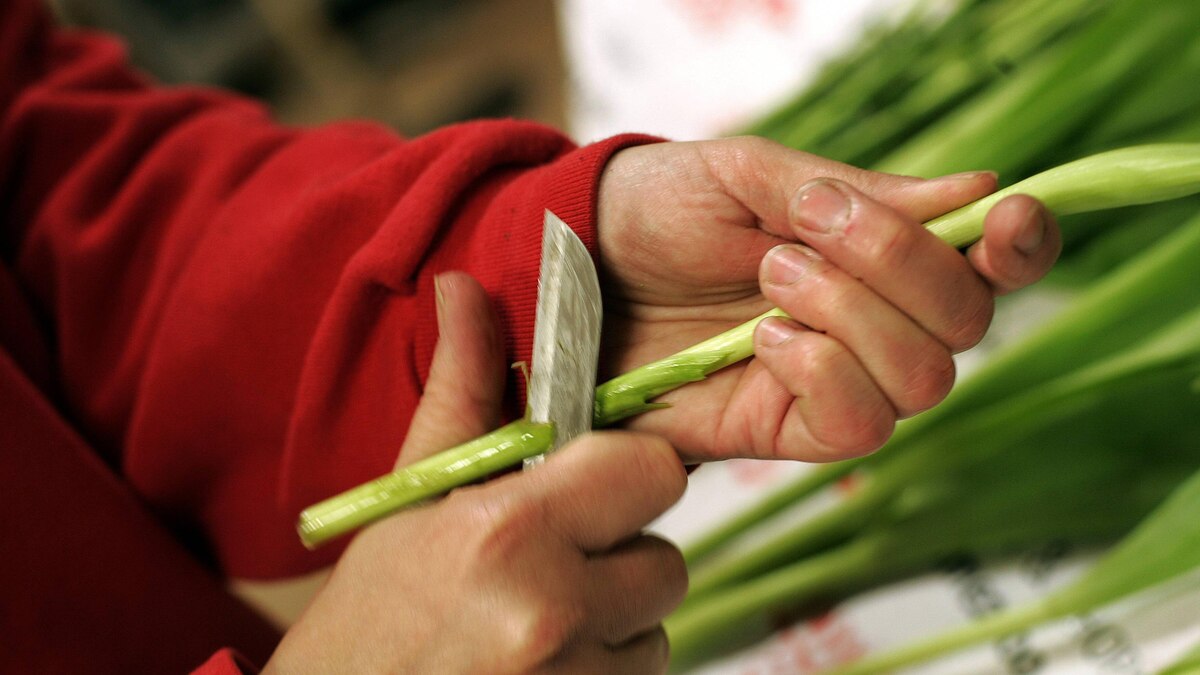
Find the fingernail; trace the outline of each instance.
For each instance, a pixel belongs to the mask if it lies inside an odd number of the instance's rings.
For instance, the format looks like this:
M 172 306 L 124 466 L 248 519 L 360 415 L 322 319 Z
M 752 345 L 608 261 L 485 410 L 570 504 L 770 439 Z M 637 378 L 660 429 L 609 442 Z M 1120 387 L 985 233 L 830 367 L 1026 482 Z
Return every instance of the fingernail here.
M 940 181 L 956 181 L 975 180 L 981 177 L 988 177 L 995 181 L 998 180 L 998 172 L 987 170 L 980 171 L 973 171 L 963 172 L 942 176 L 934 179 Z
M 1026 221 L 1020 232 L 1014 240 L 1015 247 L 1021 252 L 1027 255 L 1033 254 L 1041 245 L 1045 236 L 1045 223 L 1040 205 L 1034 205 L 1027 216 Z
M 757 332 L 760 344 L 767 347 L 777 347 L 787 342 L 797 335 L 799 331 L 790 321 L 776 317 L 770 317 L 758 323 Z
M 806 247 L 788 244 L 783 244 L 775 247 L 769 251 L 765 259 L 764 280 L 771 285 L 781 286 L 794 284 L 806 275 L 819 256 L 815 251 Z
M 815 233 L 825 234 L 843 230 L 850 217 L 851 202 L 847 195 L 828 181 L 816 180 L 802 187 L 798 193 L 793 211 L 794 218 L 805 229 Z

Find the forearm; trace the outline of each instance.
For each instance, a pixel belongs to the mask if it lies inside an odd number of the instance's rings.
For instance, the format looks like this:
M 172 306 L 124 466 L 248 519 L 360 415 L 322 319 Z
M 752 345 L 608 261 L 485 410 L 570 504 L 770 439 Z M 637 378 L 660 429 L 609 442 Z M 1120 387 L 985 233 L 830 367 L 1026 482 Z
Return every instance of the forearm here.
M 441 270 L 463 269 L 480 279 L 497 303 L 512 360 L 527 359 L 531 340 L 542 209 L 553 209 L 594 245 L 595 191 L 600 168 L 615 149 L 645 140 L 631 136 L 580 149 L 552 128 L 514 121 L 473 122 L 408 141 L 375 124 L 348 123 L 307 130 L 280 127 L 255 103 L 206 89 L 154 89 L 129 67 L 116 43 L 95 35 L 55 33 L 30 17 L 32 3 L 22 2 L 4 27 L 3 66 L 21 86 L 3 104 L 3 174 L 9 178 L 3 254 L 36 312 L 45 318 L 57 389 L 84 434 L 163 517 L 184 530 L 197 531 L 228 572 L 255 577 L 294 572 L 328 561 L 332 551 L 308 558 L 291 529 L 298 508 L 390 468 L 422 386 L 435 338 L 432 277 Z

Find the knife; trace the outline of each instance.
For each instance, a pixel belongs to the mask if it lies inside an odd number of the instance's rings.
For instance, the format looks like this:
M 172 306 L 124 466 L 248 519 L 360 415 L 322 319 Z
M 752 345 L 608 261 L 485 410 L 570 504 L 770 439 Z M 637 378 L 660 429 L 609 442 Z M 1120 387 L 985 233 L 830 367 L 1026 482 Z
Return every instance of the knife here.
M 544 214 L 542 250 L 530 379 L 527 400 L 530 421 L 549 422 L 556 428 L 552 450 L 557 450 L 577 436 L 591 430 L 602 315 L 599 281 L 590 253 L 580 239 L 561 219 L 548 210 Z M 526 470 L 544 461 L 546 455 L 538 455 L 524 461 Z
M 536 309 L 532 367 L 528 395 L 529 418 L 516 420 L 491 433 L 399 469 L 306 508 L 301 513 L 296 527 L 304 546 L 311 548 L 407 507 L 414 506 L 513 465 L 546 448 L 555 450 L 591 428 L 600 333 L 601 301 L 596 271 L 586 247 L 564 222 L 546 210 Z M 527 468 L 540 462 L 544 455 L 524 460 Z

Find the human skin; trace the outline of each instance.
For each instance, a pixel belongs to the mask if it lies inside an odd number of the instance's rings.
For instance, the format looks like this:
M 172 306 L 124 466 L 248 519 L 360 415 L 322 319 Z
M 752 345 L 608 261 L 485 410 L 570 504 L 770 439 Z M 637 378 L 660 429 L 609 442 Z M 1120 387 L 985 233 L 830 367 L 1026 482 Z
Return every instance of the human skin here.
M 536 471 L 512 474 L 479 486 L 461 488 L 437 503 L 400 513 L 365 529 L 353 541 L 316 597 L 289 631 L 263 672 L 321 672 L 653 673 L 665 670 L 669 651 L 660 621 L 683 600 L 687 582 L 683 557 L 673 545 L 641 530 L 682 496 L 687 478 L 676 451 L 660 438 L 627 430 L 588 434 L 567 445 Z M 500 414 L 505 368 L 494 316 L 483 288 L 463 273 L 439 276 L 439 336 L 427 388 L 397 463 L 410 462 L 488 430 Z
M 1062 246 L 1055 218 L 1036 200 L 1020 194 L 1001 201 L 987 215 L 983 238 L 963 255 L 925 230 L 920 223 L 995 191 L 996 175 L 984 171 L 926 180 L 862 170 L 753 137 L 650 145 L 625 149 L 612 158 L 601 177 L 598 228 L 605 303 L 602 377 L 616 375 L 700 341 L 778 306 L 795 320 L 768 319 L 756 328 L 754 358 L 659 398 L 672 407 L 643 414 L 627 422 L 627 427 L 663 435 L 691 462 L 741 457 L 819 461 L 846 459 L 874 451 L 888 439 L 897 420 L 932 407 L 946 396 L 954 380 L 953 354 L 977 344 L 992 320 L 994 296 L 1029 285 L 1048 272 Z
M 627 431 L 590 434 L 574 442 L 537 470 L 457 490 L 444 500 L 391 517 L 360 532 L 298 622 L 289 631 L 264 672 L 662 672 L 669 652 L 660 624 L 686 592 L 686 571 L 677 548 L 640 530 L 681 497 L 686 480 L 681 462 L 742 456 L 826 461 L 867 453 L 885 442 L 895 421 L 940 402 L 954 381 L 952 354 L 976 343 L 990 323 L 994 296 L 1030 284 L 1048 271 L 1061 246 L 1055 219 L 1036 201 L 1022 195 L 1003 200 L 988 215 L 983 239 L 963 255 L 924 230 L 921 222 L 992 192 L 996 177 L 984 172 L 927 180 L 867 172 L 750 138 L 640 146 L 618 152 L 601 177 L 598 225 L 606 308 L 601 368 L 613 375 L 690 345 L 777 306 L 794 318 L 765 320 L 756 330 L 754 358 L 665 396 L 674 406 L 631 419 Z M 493 311 L 481 287 L 465 274 L 451 273 L 438 277 L 439 340 L 423 397 L 397 463 L 403 465 L 487 432 L 499 424 L 506 365 Z

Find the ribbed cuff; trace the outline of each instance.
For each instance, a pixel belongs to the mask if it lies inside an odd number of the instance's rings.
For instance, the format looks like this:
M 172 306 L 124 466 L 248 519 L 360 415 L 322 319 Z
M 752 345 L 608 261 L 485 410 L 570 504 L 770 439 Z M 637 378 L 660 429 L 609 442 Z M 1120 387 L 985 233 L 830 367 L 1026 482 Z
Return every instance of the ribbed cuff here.
M 203 664 L 196 669 L 192 671 L 192 675 L 254 675 L 260 672 L 258 668 L 253 665 L 231 648 L 223 648 L 215 653 Z
M 628 147 L 662 141 L 657 137 L 625 133 L 571 151 L 544 166 L 528 171 L 498 189 L 478 226 L 504 233 L 491 260 L 499 269 L 489 269 L 488 276 L 497 280 L 497 289 L 490 289 L 502 322 L 509 362 L 531 361 L 544 211 L 548 209 L 564 221 L 579 237 L 598 262 L 597 208 L 600 178 L 606 164 L 615 153 Z M 421 380 L 427 379 L 436 340 L 436 328 L 418 336 L 415 353 Z M 510 415 L 516 415 L 524 406 L 524 387 L 515 387 L 510 390 Z M 433 312 L 431 292 L 426 300 Z

